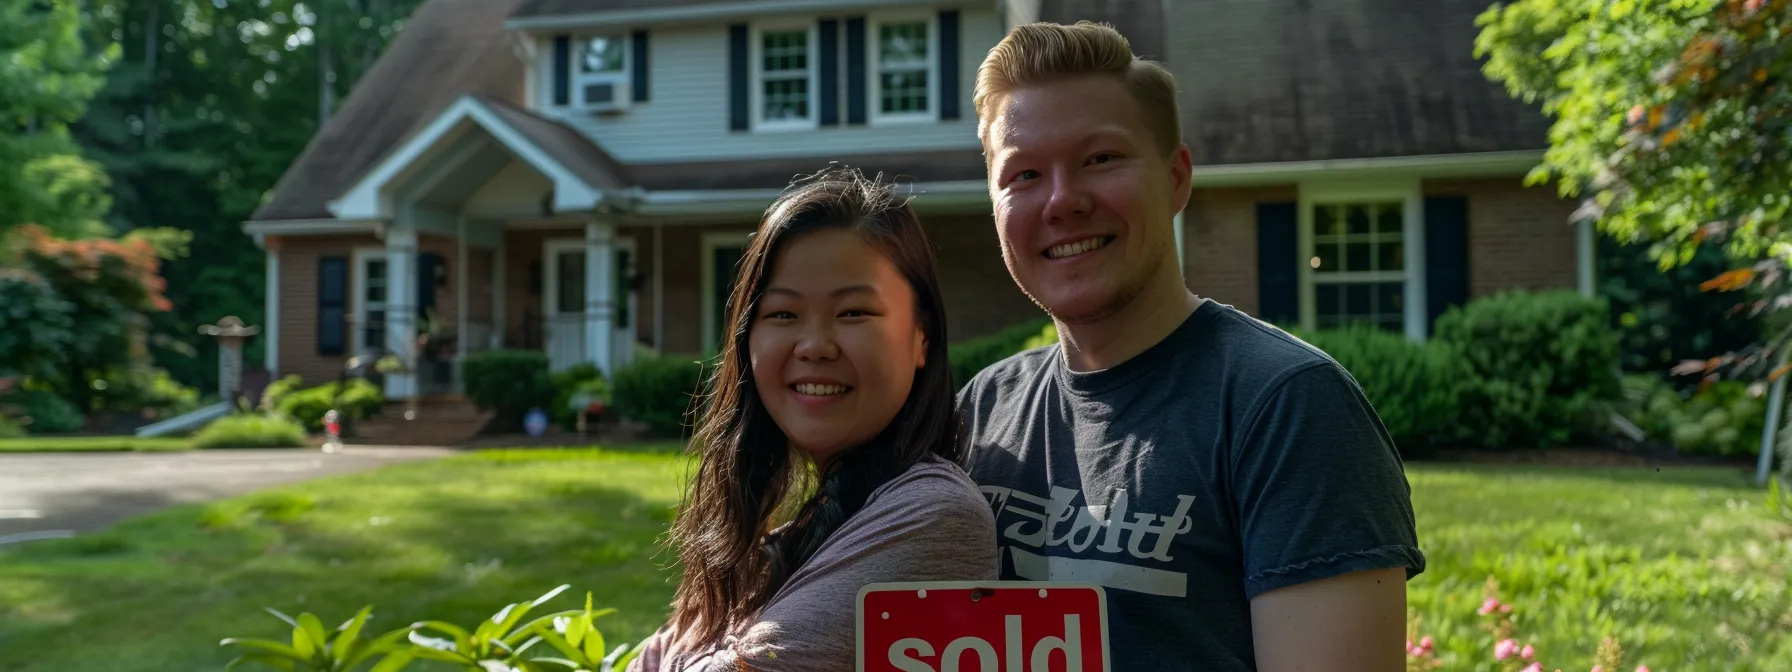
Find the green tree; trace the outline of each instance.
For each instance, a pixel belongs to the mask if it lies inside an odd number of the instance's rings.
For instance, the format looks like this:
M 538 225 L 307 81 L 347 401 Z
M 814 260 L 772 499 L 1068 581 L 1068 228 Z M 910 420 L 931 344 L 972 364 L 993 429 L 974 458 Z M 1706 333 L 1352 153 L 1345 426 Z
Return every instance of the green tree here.
M 1792 231 L 1783 226 L 1792 198 L 1792 93 L 1786 81 L 1792 61 L 1792 15 L 1785 0 L 1519 0 L 1493 6 L 1480 17 L 1476 54 L 1486 57 L 1485 73 L 1522 100 L 1537 102 L 1553 117 L 1545 160 L 1530 176 L 1531 183 L 1554 181 L 1563 195 L 1583 199 L 1577 216 L 1595 218 L 1601 231 L 1626 244 L 1650 244 L 1663 270 L 1690 263 L 1702 246 L 1716 246 L 1745 263 L 1700 285 L 1704 291 L 1747 291 L 1749 315 L 1792 306 L 1783 277 L 1792 256 Z M 1725 366 L 1759 370 L 1770 348 L 1752 346 L 1680 371 L 1711 374 Z M 1785 339 L 1783 330 L 1767 340 L 1768 347 Z
M 112 52 L 92 53 L 81 40 L 79 4 L 73 0 L 0 0 L 0 90 L 6 93 L 0 97 L 0 230 L 34 222 L 62 235 L 77 236 L 104 235 L 104 218 L 110 206 L 107 177 L 98 165 L 83 158 L 68 133 L 69 125 L 82 117 L 88 103 L 102 85 Z

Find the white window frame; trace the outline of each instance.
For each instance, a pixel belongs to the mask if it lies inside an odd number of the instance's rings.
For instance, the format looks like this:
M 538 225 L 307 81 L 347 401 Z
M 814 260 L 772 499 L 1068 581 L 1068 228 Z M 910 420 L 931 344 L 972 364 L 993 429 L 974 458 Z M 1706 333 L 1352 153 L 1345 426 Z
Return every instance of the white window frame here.
M 572 52 L 569 59 L 567 76 L 570 89 L 569 107 L 581 110 L 610 110 L 627 108 L 631 105 L 633 98 L 632 80 L 633 56 L 632 36 L 626 32 L 612 33 L 593 33 L 572 35 Z M 588 41 L 599 37 L 613 39 L 621 45 L 622 59 L 620 69 L 614 72 L 592 73 L 583 72 L 583 50 Z M 617 94 L 614 100 L 607 104 L 589 104 L 583 98 L 585 85 L 611 83 Z
M 1361 203 L 1401 202 L 1403 218 L 1402 243 L 1405 256 L 1403 270 L 1398 272 L 1358 272 L 1352 277 L 1375 282 L 1403 282 L 1403 332 L 1410 339 L 1421 343 L 1427 339 L 1428 323 L 1425 266 L 1425 248 L 1422 183 L 1418 178 L 1396 180 L 1303 182 L 1299 187 L 1298 240 L 1299 302 L 1301 327 L 1309 330 L 1317 328 L 1316 275 L 1312 262 L 1316 254 L 1315 208 L 1319 206 Z
M 365 292 L 368 283 L 367 264 L 377 260 L 386 264 L 386 279 L 387 299 L 379 308 L 386 316 L 382 329 L 383 334 L 389 329 L 390 321 L 391 268 L 385 247 L 357 247 L 352 250 L 349 290 L 351 294 L 350 307 L 351 322 L 348 326 L 347 353 L 349 357 L 355 357 L 366 351 L 369 345 L 363 341 L 369 306 L 366 301 Z M 386 343 L 375 344 L 382 349 L 387 347 Z
M 717 249 L 727 247 L 747 248 L 750 242 L 750 232 L 740 231 L 738 232 L 709 232 L 701 235 L 700 281 L 701 339 L 698 350 L 702 351 L 717 341 L 719 326 L 715 317 L 717 309 L 715 295 L 716 286 L 719 281 L 714 264 L 714 256 Z
M 819 64 L 819 33 L 817 20 L 812 19 L 794 19 L 790 20 L 755 22 L 750 32 L 749 59 L 751 63 L 749 97 L 754 131 L 770 132 L 815 130 L 819 128 L 820 91 Z M 807 117 L 802 119 L 764 120 L 764 76 L 763 41 L 765 32 L 781 32 L 801 29 L 807 33 L 808 56 L 806 60 L 807 86 L 809 101 Z
M 936 120 L 940 94 L 940 36 L 937 13 L 925 12 L 894 12 L 874 15 L 867 21 L 868 57 L 868 88 L 870 120 L 874 124 L 895 124 L 916 123 Z M 881 28 L 887 24 L 903 24 L 924 22 L 927 32 L 927 52 L 926 65 L 927 87 L 927 106 L 921 111 L 891 113 L 882 113 L 882 77 L 884 65 L 882 61 Z

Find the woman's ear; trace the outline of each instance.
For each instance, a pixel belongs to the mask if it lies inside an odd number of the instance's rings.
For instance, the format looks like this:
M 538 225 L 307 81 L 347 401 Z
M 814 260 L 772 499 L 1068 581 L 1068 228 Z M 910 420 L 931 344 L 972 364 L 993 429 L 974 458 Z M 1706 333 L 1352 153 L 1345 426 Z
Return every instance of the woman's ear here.
M 926 335 L 924 331 L 917 327 L 916 332 L 916 337 L 913 341 L 913 357 L 916 369 L 923 369 L 926 365 L 926 356 L 929 343 Z

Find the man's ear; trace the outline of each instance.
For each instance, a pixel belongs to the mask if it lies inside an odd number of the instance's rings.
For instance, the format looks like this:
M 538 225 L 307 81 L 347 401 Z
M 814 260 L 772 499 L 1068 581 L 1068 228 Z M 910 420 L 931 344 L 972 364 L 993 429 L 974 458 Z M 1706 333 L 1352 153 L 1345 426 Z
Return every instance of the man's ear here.
M 1185 210 L 1192 195 L 1192 153 L 1185 143 L 1180 143 L 1171 157 L 1170 165 L 1174 194 L 1172 203 L 1174 207 L 1173 214 L 1181 213 Z

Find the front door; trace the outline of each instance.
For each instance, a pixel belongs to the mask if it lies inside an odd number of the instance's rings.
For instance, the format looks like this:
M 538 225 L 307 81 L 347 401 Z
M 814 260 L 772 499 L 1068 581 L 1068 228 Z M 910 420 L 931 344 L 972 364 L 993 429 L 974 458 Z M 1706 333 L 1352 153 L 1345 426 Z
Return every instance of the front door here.
M 544 331 L 551 370 L 557 372 L 581 363 L 601 364 L 598 354 L 587 355 L 585 334 L 586 324 L 584 309 L 586 301 L 586 248 L 583 239 L 549 240 L 544 251 L 544 312 L 547 317 Z M 638 311 L 638 293 L 633 288 L 635 248 L 633 239 L 617 238 L 613 244 L 612 285 L 614 300 L 612 351 L 604 354 L 612 371 L 631 362 L 636 340 L 634 318 Z

